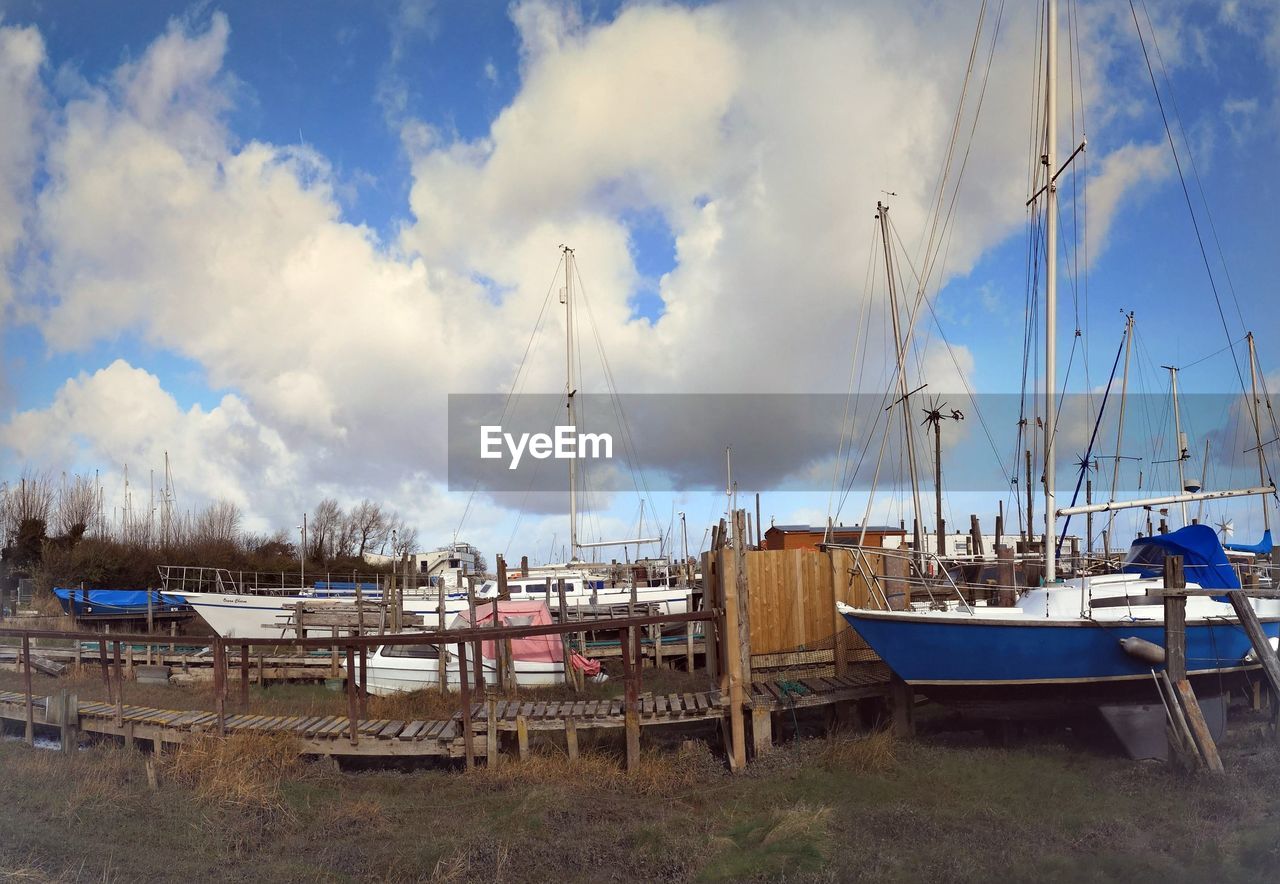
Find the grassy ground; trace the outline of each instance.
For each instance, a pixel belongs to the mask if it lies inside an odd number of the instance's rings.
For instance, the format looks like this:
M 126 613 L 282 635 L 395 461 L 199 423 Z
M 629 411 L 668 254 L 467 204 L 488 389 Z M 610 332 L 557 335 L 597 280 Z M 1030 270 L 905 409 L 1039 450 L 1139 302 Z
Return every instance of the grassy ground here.
M 1241 719 L 1222 748 L 1229 773 L 1218 778 L 1101 756 L 1059 737 L 1033 739 L 1009 749 L 992 749 L 973 734 L 941 734 L 905 743 L 880 735 L 837 733 L 784 746 L 739 776 L 730 776 L 704 744 L 647 756 L 640 772 L 624 773 L 612 743 L 595 743 L 575 765 L 549 744 L 532 760 L 466 775 L 452 769 L 342 773 L 327 764 L 299 761 L 290 743 L 258 736 L 198 743 L 155 765 L 157 789 L 149 787 L 145 756 L 102 744 L 69 757 L 0 740 L 0 876 L 12 880 L 124 881 L 261 880 L 273 881 L 788 880 L 1256 881 L 1272 879 L 1280 859 L 1280 752 L 1255 719 Z

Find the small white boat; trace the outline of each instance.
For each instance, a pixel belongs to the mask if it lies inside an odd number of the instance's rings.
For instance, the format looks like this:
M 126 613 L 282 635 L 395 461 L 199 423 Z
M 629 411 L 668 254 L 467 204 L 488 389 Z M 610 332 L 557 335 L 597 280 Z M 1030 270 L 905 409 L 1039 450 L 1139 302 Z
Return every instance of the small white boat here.
M 440 682 L 440 648 L 435 645 L 381 645 L 367 658 L 368 690 L 371 694 L 382 695 L 436 688 Z M 565 683 L 563 661 L 547 662 L 518 660 L 513 661 L 513 678 L 519 687 L 551 686 Z M 446 684 L 450 690 L 460 689 L 458 657 L 453 650 L 445 648 Z M 492 657 L 482 656 L 482 668 L 485 684 L 495 684 L 497 672 L 496 662 Z M 468 660 L 468 680 L 474 688 L 474 664 Z
M 460 688 L 459 661 L 456 645 L 414 644 L 388 644 L 377 647 L 366 659 L 368 692 L 380 695 L 439 687 L 442 653 L 447 688 Z M 512 676 L 517 686 L 524 687 L 549 686 L 565 683 L 563 645 L 559 636 L 551 635 L 512 639 Z M 497 601 L 477 607 L 477 622 L 479 626 L 493 625 L 496 606 L 499 624 L 506 626 L 550 625 L 552 621 L 549 607 L 543 601 Z M 497 675 L 496 642 L 484 640 L 481 644 L 482 670 L 486 683 L 493 684 Z M 466 629 L 469 625 L 468 612 L 459 613 L 448 626 L 452 629 Z M 468 680 L 473 682 L 474 664 L 469 658 L 467 668 Z

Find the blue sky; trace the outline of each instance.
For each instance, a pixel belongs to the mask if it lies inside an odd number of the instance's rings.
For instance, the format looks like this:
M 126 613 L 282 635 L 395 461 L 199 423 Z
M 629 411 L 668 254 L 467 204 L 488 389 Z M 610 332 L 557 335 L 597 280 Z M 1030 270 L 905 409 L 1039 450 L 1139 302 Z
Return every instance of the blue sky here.
M 401 3 L 126 3 L 0 2 L 13 74 L 6 80 L 21 136 L 0 164 L 21 228 L 0 242 L 10 296 L 0 289 L 0 467 L 10 477 L 27 464 L 55 471 L 154 467 L 160 452 L 175 452 L 193 503 L 229 496 L 265 531 L 325 495 L 383 498 L 420 523 L 425 543 L 445 542 L 467 507 L 467 494 L 443 486 L 443 395 L 506 390 L 565 240 L 576 245 L 615 377 L 625 392 L 843 392 L 861 298 L 873 203 L 888 189 L 903 240 L 914 245 L 923 227 L 979 3 L 887 9 L 874 4 Z M 1235 290 L 1229 290 L 1183 141 L 1179 146 L 1230 328 L 1223 331 L 1125 4 L 1081 3 L 1089 165 L 1079 164 L 1097 237 L 1085 304 L 1062 278 L 1062 365 L 1077 311 L 1089 345 L 1088 385 L 1104 384 L 1127 309 L 1137 310 L 1144 393 L 1164 392 L 1158 364 L 1190 364 L 1221 349 L 1247 325 L 1258 335 L 1263 369 L 1280 385 L 1271 289 L 1277 273 L 1274 146 L 1280 119 L 1280 16 L 1268 3 L 1186 1 L 1150 10 L 1171 79 L 1162 96 L 1185 127 Z M 1028 62 L 1034 19 L 1020 8 L 1008 12 L 934 303 L 969 386 L 981 392 L 1017 392 L 1025 275 L 1023 214 Z M 562 513 L 519 515 L 504 501 L 484 501 L 463 534 L 502 548 L 517 526 L 531 546 L 549 545 Z M 827 495 L 766 489 L 766 521 L 822 520 Z M 1232 361 L 1222 353 L 1184 372 L 1184 392 L 1237 395 Z M 723 506 L 723 491 L 656 494 L 659 514 L 686 508 L 699 536 Z M 959 388 L 954 368 L 929 331 L 920 359 L 936 390 Z M 540 338 L 530 383 L 554 391 L 559 371 L 553 327 Z M 603 513 L 605 535 L 634 520 L 635 498 L 617 494 Z M 995 494 L 955 493 L 956 516 L 993 509 Z M 100 402 L 140 403 L 140 417 L 112 423 Z M 704 457 L 717 464 L 728 439 L 706 439 Z M 1078 356 L 1067 386 L 1082 391 L 1087 381 Z M 970 421 L 967 444 L 986 447 Z

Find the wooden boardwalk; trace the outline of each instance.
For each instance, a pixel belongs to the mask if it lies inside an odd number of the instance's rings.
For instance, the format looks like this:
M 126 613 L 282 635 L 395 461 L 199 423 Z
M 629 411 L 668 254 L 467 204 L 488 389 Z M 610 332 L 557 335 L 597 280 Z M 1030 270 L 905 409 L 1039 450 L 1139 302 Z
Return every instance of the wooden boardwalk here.
M 351 720 L 346 716 L 271 716 L 242 713 L 225 715 L 223 728 L 227 734 L 252 733 L 288 734 L 298 739 L 303 754 L 322 756 L 402 756 L 460 758 L 465 754 L 461 711 L 449 720 L 357 719 L 355 742 L 351 737 Z M 522 735 L 530 731 L 560 731 L 626 727 L 626 712 L 623 698 L 554 701 L 493 698 L 471 704 L 469 723 L 477 747 L 490 732 L 490 707 L 493 711 L 492 732 L 516 732 Z M 78 704 L 78 728 L 80 732 L 122 738 L 128 745 L 142 739 L 160 751 L 200 736 L 220 733 L 217 713 L 201 710 L 182 711 L 84 700 Z M 748 703 L 755 721 L 773 712 L 885 695 L 888 675 L 874 670 L 850 676 L 753 683 Z M 663 694 L 640 694 L 636 710 L 640 728 L 723 720 L 729 701 L 717 690 Z M 26 721 L 26 697 L 22 692 L 0 691 L 0 718 L 20 722 Z M 32 716 L 35 726 L 60 727 L 50 698 L 33 696 Z

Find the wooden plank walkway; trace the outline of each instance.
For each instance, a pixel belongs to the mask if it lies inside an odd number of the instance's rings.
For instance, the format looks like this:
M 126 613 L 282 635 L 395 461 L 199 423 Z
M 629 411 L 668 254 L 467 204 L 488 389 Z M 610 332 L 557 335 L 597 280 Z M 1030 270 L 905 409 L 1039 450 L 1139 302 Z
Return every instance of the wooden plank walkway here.
M 303 754 L 337 756 L 408 756 L 458 758 L 464 755 L 463 727 L 468 725 L 477 739 L 488 730 L 489 704 L 484 700 L 472 703 L 465 726 L 460 711 L 448 720 L 361 719 L 356 722 L 358 742 L 351 742 L 351 720 L 345 716 L 273 716 L 238 713 L 225 715 L 224 727 L 227 734 L 254 733 L 288 734 L 299 740 Z M 152 742 L 153 746 L 182 743 L 199 736 L 218 732 L 217 714 L 202 710 L 169 710 L 124 704 L 117 724 L 117 705 L 99 701 L 79 702 L 80 731 Z M 623 698 L 544 700 L 499 699 L 494 701 L 494 722 L 497 730 L 563 731 L 571 719 L 576 729 L 626 727 Z M 753 683 L 748 703 L 753 710 L 770 711 L 815 706 L 886 694 L 888 673 L 871 670 L 851 676 Z M 638 700 L 640 727 L 714 721 L 724 717 L 729 699 L 716 690 L 689 693 L 641 694 Z M 0 718 L 25 722 L 25 694 L 0 690 Z M 33 697 L 33 717 L 36 725 L 55 726 L 47 719 L 47 697 Z

